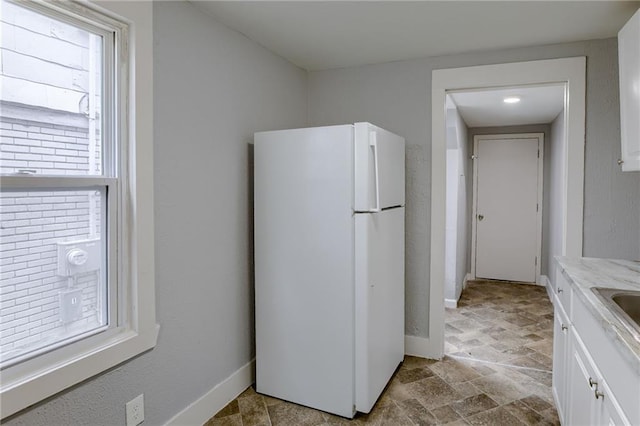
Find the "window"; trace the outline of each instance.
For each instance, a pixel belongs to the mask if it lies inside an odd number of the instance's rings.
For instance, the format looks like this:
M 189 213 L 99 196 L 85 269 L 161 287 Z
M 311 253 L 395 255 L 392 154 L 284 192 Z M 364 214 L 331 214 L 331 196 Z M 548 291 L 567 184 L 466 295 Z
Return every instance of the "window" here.
M 151 55 L 140 48 L 145 42 L 150 52 L 151 6 L 140 4 L 114 6 L 126 14 L 129 25 L 85 5 L 66 4 L 0 0 L 0 174 L 0 353 L 2 418 L 155 345 L 155 310 L 147 305 L 153 305 L 153 278 L 139 272 L 153 266 L 153 255 L 141 254 L 140 249 L 153 247 L 152 228 L 141 226 L 141 214 L 152 214 L 152 206 L 141 207 L 134 195 L 141 189 L 151 190 L 150 168 L 129 160 L 150 149 L 150 106 L 131 103 L 152 85 L 135 77 L 151 63 L 142 63 L 139 70 L 130 69 L 132 55 Z M 76 368 L 70 379 L 46 379 L 66 368 Z M 130 39 L 129 24 L 137 25 L 137 39 Z M 37 380 L 51 380 L 43 391 Z
M 0 238 L 2 270 L 0 281 L 2 300 L 0 307 L 0 369 L 83 337 L 103 331 L 117 324 L 117 276 L 109 271 L 117 269 L 118 259 L 110 248 L 117 244 L 117 224 L 111 218 L 117 217 L 118 188 L 123 176 L 116 171 L 120 141 L 113 125 L 118 101 L 114 87 L 114 33 L 69 18 L 64 19 L 2 0 L 3 37 L 0 41 L 2 60 L 0 107 L 0 171 L 13 179 L 4 181 L 0 193 L 0 216 L 2 223 Z

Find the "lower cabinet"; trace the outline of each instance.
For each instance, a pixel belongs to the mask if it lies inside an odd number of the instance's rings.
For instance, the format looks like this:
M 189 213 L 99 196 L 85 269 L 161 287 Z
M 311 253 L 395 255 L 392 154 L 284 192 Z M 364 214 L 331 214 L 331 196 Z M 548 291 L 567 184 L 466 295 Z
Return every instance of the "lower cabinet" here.
M 592 355 L 598 348 L 587 348 L 578 332 L 562 302 L 555 296 L 554 301 L 553 383 L 553 391 L 559 417 L 562 424 L 579 426 L 594 425 L 630 425 L 608 384 L 593 359 Z
M 629 420 L 623 415 L 622 410 L 615 399 L 611 396 L 612 392 L 604 381 L 601 386 L 601 391 L 604 395 L 601 404 L 601 408 L 596 413 L 597 416 L 594 424 L 603 425 L 630 425 Z
M 552 379 L 553 391 L 558 413 L 560 419 L 566 418 L 567 408 L 567 400 L 566 396 L 567 384 L 566 376 L 568 361 L 570 336 L 569 327 L 569 322 L 565 311 L 556 299 L 554 302 L 555 307 L 553 345 L 553 375 Z
M 593 425 L 602 424 L 598 421 L 602 416 L 604 394 L 599 388 L 601 385 L 599 375 L 593 361 L 587 352 L 578 335 L 572 332 L 572 340 L 570 350 L 570 367 L 568 373 L 568 388 L 571 389 L 570 395 L 570 399 L 568 403 L 569 409 L 567 414 L 568 424 L 575 425 Z
M 572 334 L 571 359 L 569 372 L 568 387 L 571 391 L 569 395 L 567 423 L 571 425 L 629 425 L 629 424 L 609 387 L 599 371 L 589 353 L 578 335 Z

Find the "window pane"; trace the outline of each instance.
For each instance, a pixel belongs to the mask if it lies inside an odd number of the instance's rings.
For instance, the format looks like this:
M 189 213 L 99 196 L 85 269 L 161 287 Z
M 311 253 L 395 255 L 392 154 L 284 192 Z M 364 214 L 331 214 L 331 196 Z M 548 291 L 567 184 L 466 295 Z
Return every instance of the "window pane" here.
M 88 31 L 8 2 L 0 0 L 2 10 L 0 40 L 0 173 L 14 173 L 22 171 L 39 174 L 74 175 L 100 175 L 103 169 L 102 160 L 103 37 Z
M 0 358 L 2 365 L 25 355 L 52 348 L 73 338 L 85 337 L 87 333 L 96 332 L 108 324 L 108 298 L 105 262 L 106 244 L 104 219 L 106 208 L 105 190 L 67 190 L 59 191 L 0 192 L 0 217 L 2 224 L 0 231 Z

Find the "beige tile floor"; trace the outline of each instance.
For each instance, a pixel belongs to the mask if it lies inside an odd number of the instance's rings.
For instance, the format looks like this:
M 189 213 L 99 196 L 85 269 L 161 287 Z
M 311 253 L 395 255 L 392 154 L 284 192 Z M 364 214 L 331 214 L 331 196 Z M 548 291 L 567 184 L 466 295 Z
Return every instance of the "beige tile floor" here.
M 508 283 L 478 281 L 470 283 L 463 293 L 457 309 L 446 309 L 446 355 L 440 362 L 407 356 L 369 415 L 357 414 L 353 421 L 259 394 L 251 387 L 207 422 L 205 426 L 304 425 L 427 425 L 438 424 L 461 425 L 559 425 L 551 393 L 553 308 L 543 287 Z

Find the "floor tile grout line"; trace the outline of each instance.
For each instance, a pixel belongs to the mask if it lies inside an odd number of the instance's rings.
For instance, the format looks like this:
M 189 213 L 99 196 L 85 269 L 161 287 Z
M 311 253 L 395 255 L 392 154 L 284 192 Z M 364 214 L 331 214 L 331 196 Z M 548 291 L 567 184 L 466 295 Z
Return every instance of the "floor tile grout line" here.
M 264 406 L 265 412 L 266 412 L 269 423 L 269 426 L 273 426 L 272 423 L 270 416 L 269 410 L 265 400 L 261 395 L 260 398 Z
M 544 418 L 545 418 L 544 414 L 543 413 L 530 406 L 525 402 L 520 399 L 521 402 L 531 410 L 539 415 Z
M 405 410 L 400 407 L 397 401 L 393 400 L 390 401 L 400 410 L 402 414 L 411 424 L 416 425 L 418 425 L 406 414 Z M 426 410 L 430 412 L 428 409 Z M 435 419 L 435 416 L 434 417 Z
M 536 371 L 539 372 L 552 373 L 552 370 L 546 370 L 529 367 L 519 366 L 515 365 L 496 362 L 489 361 L 471 357 L 465 357 L 457 355 L 449 354 L 444 354 L 447 356 L 453 358 L 457 360 L 467 360 L 493 365 L 524 370 Z

